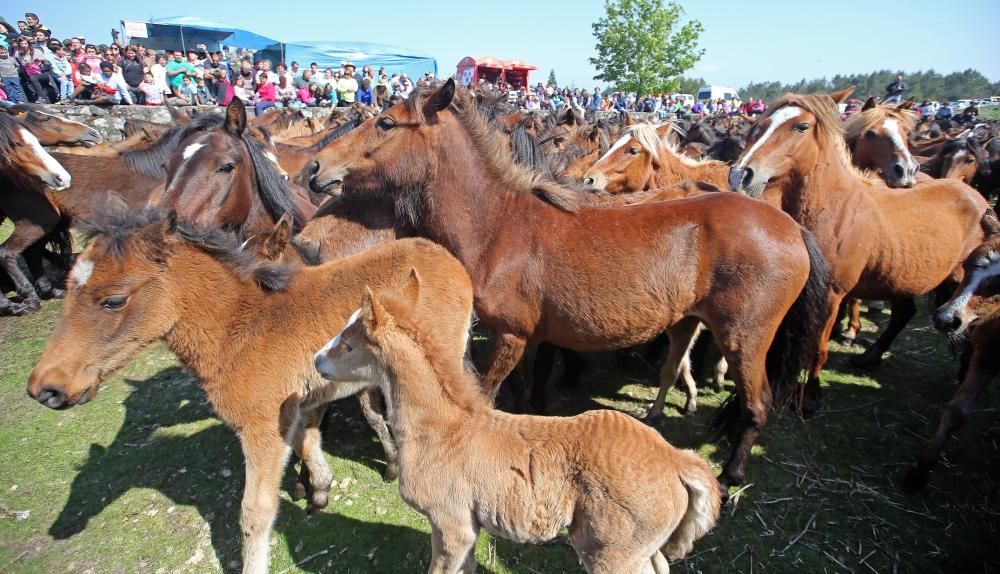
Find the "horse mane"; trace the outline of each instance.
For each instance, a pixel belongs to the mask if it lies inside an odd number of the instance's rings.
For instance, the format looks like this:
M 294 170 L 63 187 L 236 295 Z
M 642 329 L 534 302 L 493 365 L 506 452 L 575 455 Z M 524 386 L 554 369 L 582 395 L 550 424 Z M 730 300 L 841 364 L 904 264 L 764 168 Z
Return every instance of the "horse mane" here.
M 78 224 L 85 244 L 97 239 L 102 239 L 102 246 L 117 260 L 123 259 L 126 253 L 134 249 L 141 250 L 144 257 L 158 261 L 164 259 L 167 251 L 162 231 L 167 225 L 177 238 L 226 265 L 242 280 L 250 280 L 271 293 L 288 289 L 294 270 L 286 264 L 278 264 L 262 259 L 252 252 L 242 250 L 242 241 L 238 235 L 218 229 L 202 228 L 188 222 L 172 220 L 173 216 L 156 209 L 135 210 L 116 206 L 105 206 L 95 209 L 92 219 Z M 152 234 L 140 233 L 152 225 L 161 225 L 160 230 Z M 132 239 L 140 240 L 137 245 Z
M 233 136 L 243 142 L 247 149 L 254 168 L 257 191 L 264 207 L 273 220 L 278 221 L 286 212 L 292 215 L 292 232 L 298 232 L 305 224 L 302 215 L 294 204 L 287 181 L 279 175 L 274 163 L 266 156 L 263 146 L 248 131 L 244 131 L 240 136 Z
M 495 180 L 505 187 L 517 193 L 530 193 L 563 211 L 576 212 L 581 206 L 579 199 L 574 192 L 563 187 L 543 174 L 532 170 L 517 163 L 505 141 L 481 114 L 469 92 L 463 88 L 456 88 L 450 108 L 469 134 L 475 149 L 484 160 L 488 170 Z M 425 88 L 417 91 L 406 100 L 406 106 L 417 116 L 419 123 L 427 123 L 423 111 L 423 103 L 435 90 Z
M 839 110 L 835 102 L 828 94 L 822 93 L 802 95 L 789 93 L 780 99 L 758 119 L 758 124 L 768 118 L 781 108 L 788 106 L 794 106 L 802 108 L 816 117 L 817 123 L 815 127 L 821 141 L 839 157 L 842 167 L 859 179 L 871 185 L 885 187 L 884 181 L 874 173 L 857 168 L 854 164 L 846 142 L 844 130 L 844 123 L 841 119 Z
M 403 300 L 397 293 L 379 293 L 378 303 L 384 307 L 394 319 L 397 329 L 404 333 L 419 346 L 426 361 L 431 367 L 443 393 L 451 402 L 464 410 L 471 411 L 491 407 L 487 397 L 481 392 L 474 376 L 466 367 L 465 362 L 458 357 L 453 357 L 454 341 L 444 340 L 440 334 L 442 330 L 433 324 L 426 324 L 414 310 L 415 306 L 411 302 Z
M 18 144 L 14 134 L 14 130 L 19 127 L 27 130 L 17 120 L 10 116 L 5 114 L 0 114 L 0 153 L 6 154 L 6 150 L 10 149 Z
M 695 159 L 680 153 L 676 146 L 669 141 L 667 135 L 661 137 L 657 129 L 668 124 L 670 132 L 675 132 L 683 137 L 686 133 L 675 122 L 667 122 L 659 125 L 644 123 L 640 123 L 624 127 L 622 135 L 630 135 L 654 158 L 654 162 L 658 162 L 658 158 L 661 150 L 665 151 L 673 156 L 684 165 L 691 167 L 699 167 L 719 162 L 712 159 Z
M 887 119 L 894 119 L 898 121 L 906 128 L 907 132 L 912 132 L 915 125 L 915 116 L 912 111 L 898 109 L 894 106 L 878 105 L 868 109 L 852 115 L 844 125 L 845 137 L 849 146 L 853 146 L 856 141 L 869 130 L 881 125 Z
M 334 141 L 356 128 L 362 123 L 360 118 L 356 113 L 354 118 L 353 117 L 334 129 L 329 131 L 326 135 L 315 144 L 312 147 L 316 149 L 322 149 Z
M 167 175 L 165 164 L 182 140 L 192 133 L 211 130 L 220 127 L 224 121 L 222 114 L 198 114 L 187 123 L 170 129 L 146 148 L 122 152 L 120 156 L 124 165 L 133 172 L 159 179 L 165 179 Z

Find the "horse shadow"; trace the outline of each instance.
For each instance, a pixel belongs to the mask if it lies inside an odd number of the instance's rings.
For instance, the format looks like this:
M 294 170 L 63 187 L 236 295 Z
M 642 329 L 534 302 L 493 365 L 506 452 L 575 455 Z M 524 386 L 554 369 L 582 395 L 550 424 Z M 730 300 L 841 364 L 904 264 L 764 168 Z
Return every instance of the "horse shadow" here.
M 244 463 L 241 448 L 233 432 L 216 418 L 195 378 L 174 365 L 143 381 L 125 380 L 132 390 L 121 404 L 126 414 L 121 428 L 109 446 L 91 445 L 88 457 L 74 476 L 67 501 L 47 532 L 57 540 L 67 540 L 84 531 L 95 518 L 133 489 L 150 489 L 159 492 L 173 505 L 193 507 L 208 527 L 211 551 L 224 570 L 233 570 L 241 561 L 239 517 L 244 483 Z M 353 518 L 332 507 L 318 512 L 307 512 L 305 501 L 293 502 L 282 496 L 271 542 L 282 536 L 292 561 L 305 571 L 397 572 L 426 570 L 430 557 L 430 533 L 415 528 Z M 351 460 L 382 474 L 381 448 L 368 427 L 354 401 L 333 402 L 333 421 L 323 439 L 326 452 Z M 287 493 L 295 482 L 294 469 L 287 469 L 282 483 Z M 357 502 L 358 506 L 370 503 L 362 496 Z M 398 500 L 387 503 L 398 507 Z

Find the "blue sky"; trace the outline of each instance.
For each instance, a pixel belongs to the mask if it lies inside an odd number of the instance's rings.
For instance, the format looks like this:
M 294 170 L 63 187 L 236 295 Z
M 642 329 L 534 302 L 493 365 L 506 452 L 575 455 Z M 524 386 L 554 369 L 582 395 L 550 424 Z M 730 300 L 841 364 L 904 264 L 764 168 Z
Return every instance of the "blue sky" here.
M 122 19 L 143 20 L 153 17 L 191 15 L 226 23 L 278 39 L 367 41 L 408 47 L 435 55 L 441 73 L 451 73 L 460 58 L 471 55 L 523 60 L 540 67 L 533 78 L 544 82 L 550 69 L 555 69 L 560 84 L 595 85 L 588 58 L 594 54 L 591 24 L 603 14 L 603 0 L 575 0 L 567 2 L 396 1 L 317 2 L 312 0 L 285 2 L 249 2 L 230 0 L 180 0 L 144 2 L 133 0 L 102 0 L 81 5 L 62 0 L 6 1 L 0 12 L 10 22 L 20 19 L 26 10 L 35 11 L 57 36 L 86 35 L 89 40 L 110 41 L 110 29 Z M 705 28 L 701 42 L 707 53 L 688 75 L 701 76 L 714 83 L 739 87 L 751 81 L 777 80 L 785 81 L 886 68 L 910 70 L 933 68 L 943 73 L 975 67 L 993 81 L 1000 80 L 1000 39 L 995 30 L 1000 18 L 1000 0 L 967 0 L 960 3 L 925 1 L 890 2 L 845 0 L 818 2 L 808 0 L 706 1 L 683 1 L 688 17 L 701 20 Z

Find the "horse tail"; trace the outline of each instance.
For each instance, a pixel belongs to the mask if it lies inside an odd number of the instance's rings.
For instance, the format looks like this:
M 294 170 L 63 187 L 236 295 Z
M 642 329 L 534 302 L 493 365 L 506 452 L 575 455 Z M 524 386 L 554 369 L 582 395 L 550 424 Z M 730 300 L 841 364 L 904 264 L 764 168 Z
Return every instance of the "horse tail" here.
M 678 474 L 680 481 L 688 492 L 688 503 L 687 508 L 677 527 L 670 536 L 664 548 L 667 557 L 672 560 L 678 560 L 684 557 L 693 547 L 694 542 L 714 527 L 720 514 L 722 495 L 720 485 L 707 463 L 691 451 L 680 450 Z
M 810 269 L 806 284 L 783 319 L 767 352 L 765 368 L 772 393 L 772 407 L 776 408 L 787 404 L 794 400 L 800 404 L 804 387 L 800 382 L 800 373 L 810 365 L 808 359 L 815 356 L 818 350 L 825 325 L 832 311 L 828 296 L 832 280 L 831 269 L 814 235 L 804 227 L 799 228 L 809 257 Z M 710 424 L 711 438 L 716 441 L 725 433 L 736 429 L 742 415 L 738 394 L 734 393 L 721 405 Z
M 989 239 L 996 235 L 1000 234 L 1000 219 L 994 209 L 987 207 L 981 219 L 980 224 L 984 232 L 984 239 Z

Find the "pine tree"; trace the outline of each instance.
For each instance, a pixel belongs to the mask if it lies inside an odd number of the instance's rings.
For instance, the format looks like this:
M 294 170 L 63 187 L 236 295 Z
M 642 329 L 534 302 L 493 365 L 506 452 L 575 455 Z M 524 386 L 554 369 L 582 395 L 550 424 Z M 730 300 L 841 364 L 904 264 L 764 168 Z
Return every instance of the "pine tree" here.
M 551 69 L 548 78 L 547 82 L 547 86 L 552 87 L 556 87 L 558 86 L 554 69 Z

